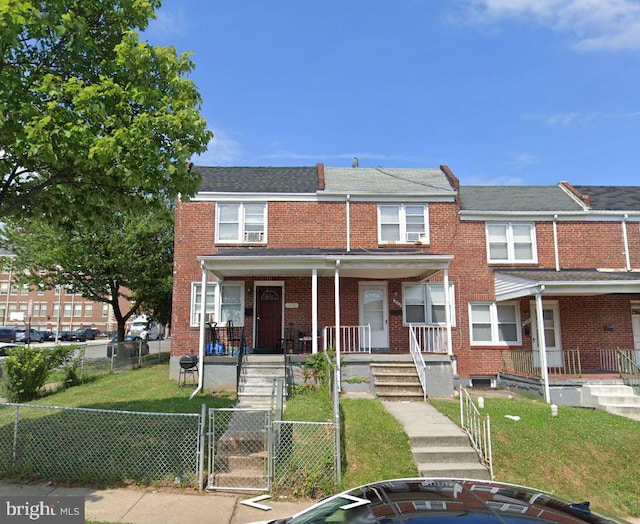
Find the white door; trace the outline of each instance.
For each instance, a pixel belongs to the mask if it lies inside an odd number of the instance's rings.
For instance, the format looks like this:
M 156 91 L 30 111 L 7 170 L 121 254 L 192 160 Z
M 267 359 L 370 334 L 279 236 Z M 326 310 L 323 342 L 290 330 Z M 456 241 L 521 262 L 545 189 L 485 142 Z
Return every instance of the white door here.
M 543 313 L 543 321 L 547 361 L 547 368 L 564 368 L 564 362 L 561 339 L 559 313 L 559 304 L 556 302 L 545 302 L 542 307 Z M 540 350 L 538 340 L 538 333 L 535 302 L 531 302 L 531 333 L 533 345 L 534 357 L 534 367 L 540 367 Z
M 360 325 L 370 325 L 371 333 L 371 348 L 389 348 L 388 325 L 388 315 L 387 282 L 383 283 L 360 283 L 359 288 L 359 307 Z
M 634 345 L 634 350 L 640 350 L 640 313 L 638 314 L 632 314 L 632 325 Z

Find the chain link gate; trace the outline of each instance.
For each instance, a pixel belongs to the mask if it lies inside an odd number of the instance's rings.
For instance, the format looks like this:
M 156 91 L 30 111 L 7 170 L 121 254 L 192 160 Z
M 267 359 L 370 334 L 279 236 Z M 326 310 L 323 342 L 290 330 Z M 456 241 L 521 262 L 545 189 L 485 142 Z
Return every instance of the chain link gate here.
M 270 477 L 269 444 L 271 436 L 272 414 L 271 409 L 229 408 L 209 408 L 208 453 L 208 481 L 207 490 L 269 491 L 270 487 Z

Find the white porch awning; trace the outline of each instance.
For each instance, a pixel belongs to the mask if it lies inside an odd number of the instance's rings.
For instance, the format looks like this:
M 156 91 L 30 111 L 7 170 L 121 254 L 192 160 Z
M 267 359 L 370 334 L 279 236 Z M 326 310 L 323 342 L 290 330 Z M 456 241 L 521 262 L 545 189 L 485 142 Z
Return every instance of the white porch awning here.
M 501 269 L 494 272 L 494 280 L 496 301 L 512 300 L 521 297 L 534 295 L 542 289 L 544 295 L 565 296 L 589 296 L 619 293 L 620 294 L 640 294 L 640 271 L 610 271 L 594 269 L 584 270 L 524 269 Z

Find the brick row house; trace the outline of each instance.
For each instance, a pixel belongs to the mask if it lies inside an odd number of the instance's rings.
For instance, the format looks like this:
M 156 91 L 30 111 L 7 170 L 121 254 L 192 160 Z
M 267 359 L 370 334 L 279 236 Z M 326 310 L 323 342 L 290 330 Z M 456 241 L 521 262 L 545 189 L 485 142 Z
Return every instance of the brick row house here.
M 453 384 L 540 377 L 549 401 L 550 381 L 617 373 L 617 349 L 640 350 L 640 187 L 528 186 L 462 186 L 447 165 L 432 169 L 338 168 L 319 165 L 312 167 L 193 167 L 203 177 L 198 195 L 176 206 L 171 376 L 178 376 L 180 356 L 194 354 L 201 356 L 201 387 L 215 389 L 225 385 L 224 366 L 236 366 L 235 350 L 241 345 L 253 353 L 313 354 L 330 348 L 340 354 L 342 378 L 361 376 L 371 362 L 391 359 L 412 361 L 427 367 L 429 394 L 453 394 Z M 223 354 L 213 349 L 215 340 L 222 342 Z

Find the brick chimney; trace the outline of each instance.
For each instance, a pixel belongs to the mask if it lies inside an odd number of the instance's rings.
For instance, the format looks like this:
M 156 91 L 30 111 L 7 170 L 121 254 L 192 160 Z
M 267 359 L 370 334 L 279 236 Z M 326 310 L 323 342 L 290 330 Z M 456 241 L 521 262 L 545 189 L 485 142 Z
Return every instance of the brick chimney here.
M 322 163 L 317 163 L 316 168 L 317 166 L 318 187 L 319 190 L 324 190 L 325 188 L 325 181 L 324 164 Z

